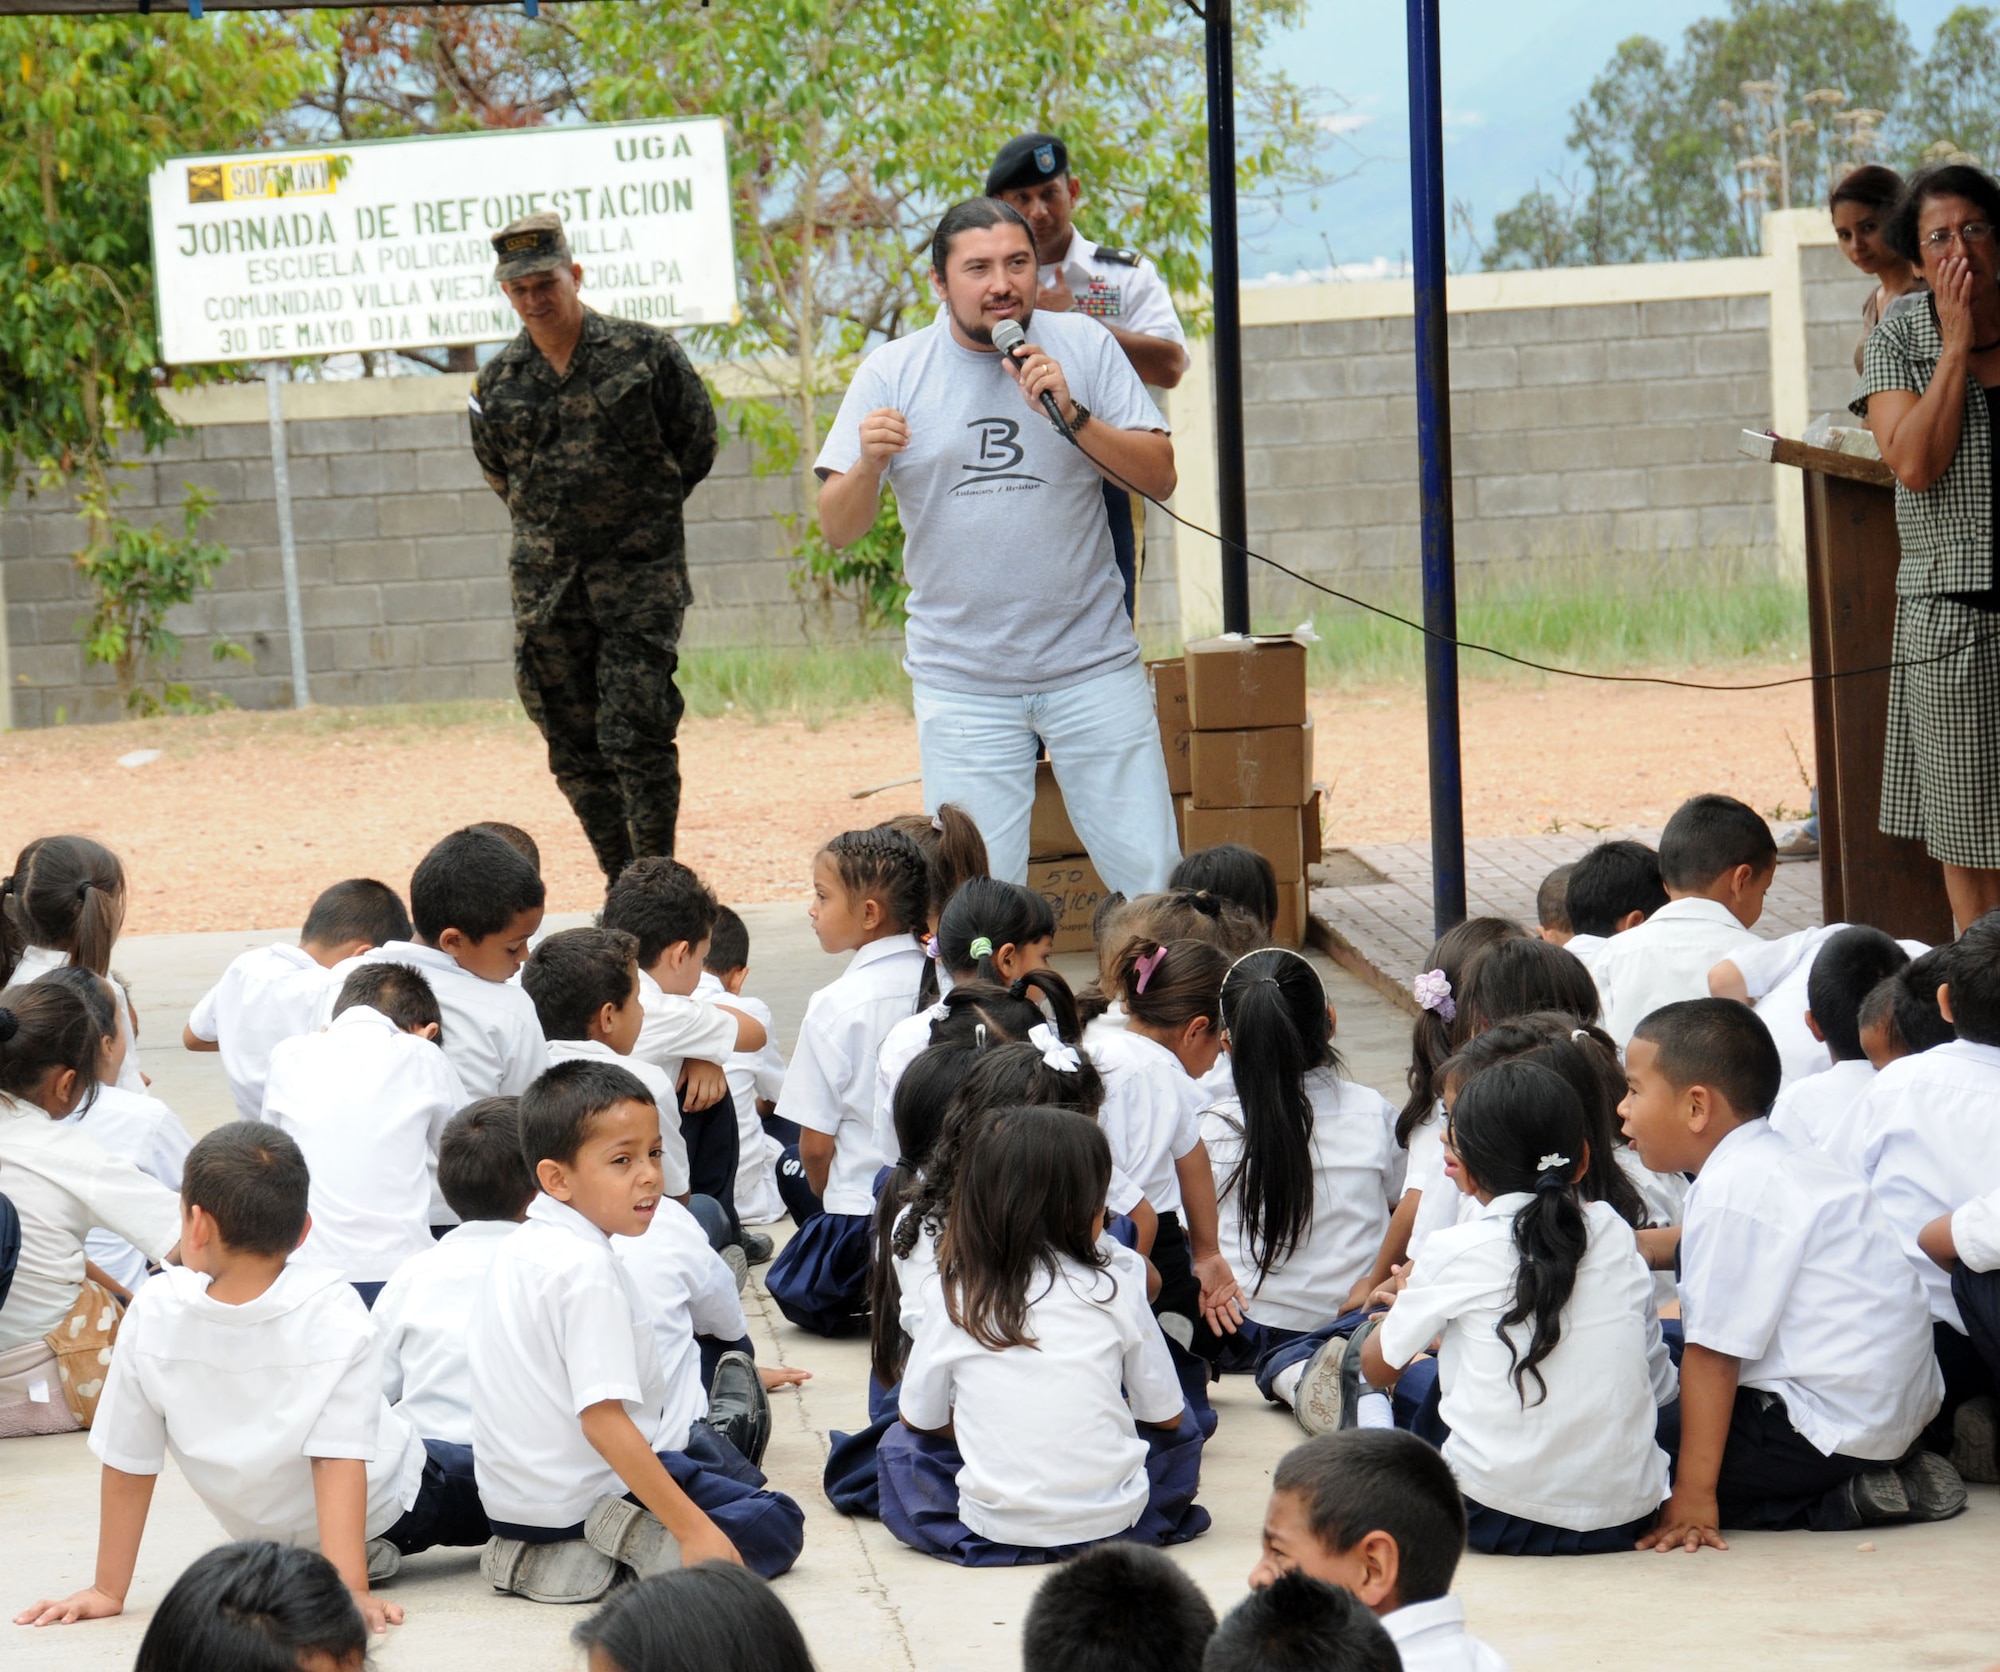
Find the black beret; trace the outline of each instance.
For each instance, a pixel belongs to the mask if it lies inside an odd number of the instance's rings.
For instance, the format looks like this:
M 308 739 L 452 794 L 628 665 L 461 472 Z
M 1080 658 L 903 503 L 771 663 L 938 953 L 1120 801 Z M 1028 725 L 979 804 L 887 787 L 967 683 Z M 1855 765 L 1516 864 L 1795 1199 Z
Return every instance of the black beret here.
M 1068 173 L 1067 151 L 1061 140 L 1052 135 L 1037 132 L 1022 135 L 1008 141 L 998 152 L 985 182 L 985 195 L 994 196 L 1005 190 L 1037 186 Z

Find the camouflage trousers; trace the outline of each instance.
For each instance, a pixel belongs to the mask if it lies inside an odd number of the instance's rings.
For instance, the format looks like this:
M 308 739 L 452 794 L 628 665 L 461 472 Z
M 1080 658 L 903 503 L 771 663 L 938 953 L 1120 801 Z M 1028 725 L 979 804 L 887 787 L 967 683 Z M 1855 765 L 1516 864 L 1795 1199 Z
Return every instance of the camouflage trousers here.
M 575 812 L 608 879 L 614 880 L 634 858 L 673 853 L 681 785 L 676 735 L 685 705 L 674 679 L 687 594 L 685 577 L 674 563 L 583 562 L 552 608 L 534 623 L 516 619 L 515 654 L 517 688 L 524 707 L 546 740 L 550 770 Z

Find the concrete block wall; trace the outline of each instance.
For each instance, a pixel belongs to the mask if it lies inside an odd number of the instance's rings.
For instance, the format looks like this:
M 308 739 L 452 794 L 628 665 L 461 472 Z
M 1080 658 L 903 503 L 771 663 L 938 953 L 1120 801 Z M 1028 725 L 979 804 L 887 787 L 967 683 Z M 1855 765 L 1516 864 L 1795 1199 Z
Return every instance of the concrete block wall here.
M 1801 279 L 1804 297 L 1809 369 L 1809 403 L 1813 418 L 1831 412 L 1840 422 L 1859 423 L 1845 411 L 1856 384 L 1853 351 L 1862 334 L 1861 310 L 1875 283 L 1851 265 L 1835 243 L 1809 245 L 1800 251 Z

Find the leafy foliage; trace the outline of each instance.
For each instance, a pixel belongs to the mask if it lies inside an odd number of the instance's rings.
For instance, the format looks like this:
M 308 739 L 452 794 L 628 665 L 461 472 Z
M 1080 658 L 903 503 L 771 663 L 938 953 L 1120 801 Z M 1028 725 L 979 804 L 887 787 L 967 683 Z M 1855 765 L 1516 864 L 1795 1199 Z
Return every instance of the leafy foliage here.
M 1938 28 L 1931 49 L 1916 73 L 1909 97 L 1907 127 L 1920 155 L 1932 151 L 1963 153 L 1985 168 L 2000 164 L 2000 13 L 1987 6 L 1960 6 L 1950 13 Z

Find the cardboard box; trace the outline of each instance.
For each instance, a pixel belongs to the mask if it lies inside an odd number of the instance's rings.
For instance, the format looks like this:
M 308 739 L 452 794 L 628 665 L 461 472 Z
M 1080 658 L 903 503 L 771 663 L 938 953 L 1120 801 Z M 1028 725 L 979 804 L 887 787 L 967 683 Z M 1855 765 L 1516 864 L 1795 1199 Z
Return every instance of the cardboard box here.
M 1092 951 L 1091 925 L 1096 909 L 1108 890 L 1087 856 L 1079 855 L 1061 858 L 1031 861 L 1026 886 L 1046 897 L 1056 918 L 1055 953 Z
M 1237 808 L 1271 806 L 1303 807 L 1311 798 L 1313 786 L 1313 729 L 1309 720 L 1303 725 L 1224 731 L 1195 730 L 1190 733 L 1191 796 L 1194 808 Z
M 1030 857 L 1034 858 L 1067 856 L 1084 851 L 1084 844 L 1075 833 L 1050 762 L 1044 760 L 1036 763 L 1035 791 L 1031 814 L 1030 835 Z
M 1262 855 L 1271 863 L 1280 884 L 1301 882 L 1305 874 L 1303 827 L 1310 809 L 1280 806 L 1210 808 L 1190 806 L 1183 829 L 1183 850 L 1189 852 L 1226 843 L 1237 843 Z
M 1183 853 L 1189 852 L 1188 832 L 1188 815 L 1191 804 L 1191 796 L 1186 793 L 1175 793 L 1172 798 L 1175 814 L 1177 838 Z
M 1321 861 L 1324 856 L 1323 823 L 1323 802 L 1324 786 L 1315 784 L 1312 795 L 1305 807 L 1303 821 L 1303 860 L 1307 866 Z
M 1185 656 L 1188 721 L 1194 731 L 1238 730 L 1302 725 L 1308 716 L 1306 696 L 1307 654 L 1305 646 L 1286 636 L 1200 639 L 1188 645 Z
M 1309 896 L 1306 887 L 1300 883 L 1280 883 L 1278 890 L 1278 914 L 1272 930 L 1273 944 L 1296 949 L 1304 945 L 1306 917 Z
M 1170 792 L 1184 796 L 1190 789 L 1188 750 L 1188 686 L 1184 661 L 1177 658 L 1149 664 L 1157 720 L 1168 771 Z

